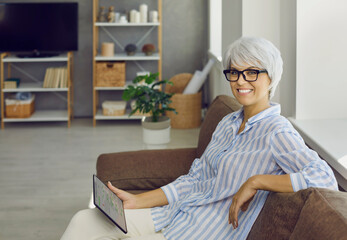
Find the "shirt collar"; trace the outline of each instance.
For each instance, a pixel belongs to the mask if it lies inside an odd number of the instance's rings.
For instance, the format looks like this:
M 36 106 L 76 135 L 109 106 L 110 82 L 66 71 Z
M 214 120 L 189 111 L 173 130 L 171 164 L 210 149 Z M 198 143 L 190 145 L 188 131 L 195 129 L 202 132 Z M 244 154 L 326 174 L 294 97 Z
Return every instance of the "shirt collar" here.
M 251 125 L 255 123 L 256 122 L 268 117 L 276 115 L 280 115 L 281 109 L 280 104 L 271 102 L 270 105 L 270 107 L 257 114 L 249 119 L 247 123 Z M 231 121 L 233 122 L 243 118 L 243 106 L 242 108 L 235 112 L 232 116 Z

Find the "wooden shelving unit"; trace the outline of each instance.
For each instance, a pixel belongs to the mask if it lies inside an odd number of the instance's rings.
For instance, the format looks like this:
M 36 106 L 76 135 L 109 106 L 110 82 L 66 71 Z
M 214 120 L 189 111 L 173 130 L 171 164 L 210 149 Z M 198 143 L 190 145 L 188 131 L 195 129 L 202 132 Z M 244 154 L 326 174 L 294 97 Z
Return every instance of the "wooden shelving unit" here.
M 155 23 L 150 22 L 146 23 L 119 23 L 97 22 L 97 18 L 99 7 L 99 0 L 93 0 L 93 125 L 95 126 L 97 120 L 125 120 L 142 119 L 143 116 L 133 116 L 129 117 L 130 109 L 126 109 L 126 114 L 122 116 L 103 116 L 101 107 L 99 105 L 99 95 L 106 91 L 122 91 L 127 87 L 100 87 L 96 86 L 96 63 L 104 61 L 119 61 L 134 62 L 138 65 L 137 61 L 141 62 L 144 61 L 157 61 L 157 70 L 159 73 L 159 78 L 161 78 L 162 62 L 162 0 L 157 0 L 157 9 L 159 18 L 159 22 Z M 123 29 L 128 28 L 157 28 L 157 47 L 158 51 L 151 56 L 147 56 L 143 53 L 139 52 L 132 56 L 129 56 L 125 53 L 117 53 L 111 57 L 106 57 L 100 56 L 99 45 L 99 34 L 100 29 L 109 29 L 113 32 L 117 32 L 119 28 Z M 111 2 L 118 6 L 118 3 L 122 3 L 124 8 L 127 3 L 123 1 L 113 0 Z M 131 79 L 126 79 L 126 85 L 131 84 Z M 129 6 L 129 10 L 131 10 Z
M 5 122 L 40 122 L 63 121 L 67 122 L 67 126 L 70 127 L 70 122 L 72 117 L 73 95 L 72 72 L 72 64 L 73 56 L 72 52 L 68 52 L 55 57 L 39 58 L 19 58 L 9 53 L 2 53 L 0 57 L 0 68 L 1 78 L 0 82 L 1 90 L 1 127 L 3 130 Z M 4 74 L 5 64 L 7 64 L 7 75 L 9 79 L 11 76 L 11 64 L 16 63 L 27 63 L 34 64 L 43 63 L 46 62 L 65 62 L 67 67 L 67 78 L 68 86 L 64 88 L 43 88 L 43 78 L 41 82 L 22 82 L 18 88 L 9 89 L 5 89 L 4 86 L 5 77 Z M 36 94 L 43 93 L 55 93 L 57 94 L 66 93 L 67 102 L 67 106 L 65 110 L 56 110 L 52 109 L 46 110 L 42 110 L 36 109 L 34 113 L 28 118 L 7 118 L 5 112 L 5 99 L 7 94 L 14 93 L 18 92 L 31 92 Z

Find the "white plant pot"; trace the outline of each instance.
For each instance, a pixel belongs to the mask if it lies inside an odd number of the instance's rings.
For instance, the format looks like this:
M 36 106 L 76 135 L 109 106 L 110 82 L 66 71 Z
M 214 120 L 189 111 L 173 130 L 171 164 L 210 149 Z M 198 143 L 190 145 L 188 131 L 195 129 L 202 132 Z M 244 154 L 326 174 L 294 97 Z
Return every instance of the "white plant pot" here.
M 142 119 L 143 137 L 143 139 L 144 143 L 149 144 L 166 144 L 170 142 L 170 132 L 171 128 L 170 123 L 170 118 L 169 118 L 165 116 L 160 118 L 158 122 L 151 122 L 151 117 L 146 117 Z
M 156 130 L 154 130 L 143 128 L 143 141 L 147 144 L 166 144 L 170 142 L 170 131 L 171 127 L 170 127 L 166 129 Z

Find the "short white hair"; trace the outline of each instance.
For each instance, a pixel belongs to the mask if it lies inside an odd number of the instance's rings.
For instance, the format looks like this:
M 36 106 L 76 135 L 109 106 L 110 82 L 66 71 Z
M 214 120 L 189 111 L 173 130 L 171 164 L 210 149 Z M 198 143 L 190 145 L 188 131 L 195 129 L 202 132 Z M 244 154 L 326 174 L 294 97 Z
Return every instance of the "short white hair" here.
M 230 45 L 225 52 L 223 58 L 223 65 L 224 69 L 229 69 L 232 65 L 236 67 L 242 67 L 246 65 L 250 65 L 258 68 L 267 70 L 269 78 L 272 80 L 269 87 L 270 96 L 270 100 L 274 95 L 275 90 L 281 78 L 283 70 L 283 61 L 281 57 L 280 51 L 269 41 L 265 39 L 261 38 L 253 37 L 241 37 Z

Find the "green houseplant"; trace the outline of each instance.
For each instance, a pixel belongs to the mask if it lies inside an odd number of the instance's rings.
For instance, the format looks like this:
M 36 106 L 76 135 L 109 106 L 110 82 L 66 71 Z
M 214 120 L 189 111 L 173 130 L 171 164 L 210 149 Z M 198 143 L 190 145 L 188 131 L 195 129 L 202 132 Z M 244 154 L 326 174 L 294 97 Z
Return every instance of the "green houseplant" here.
M 160 73 L 152 73 L 148 75 L 138 76 L 133 80 L 134 85 L 129 85 L 124 91 L 122 97 L 124 101 L 134 101 L 135 103 L 130 115 L 130 116 L 137 112 L 144 114 L 149 114 L 149 116 L 144 117 L 141 122 L 143 131 L 143 141 L 148 144 L 164 144 L 170 142 L 170 131 L 171 125 L 170 118 L 164 115 L 166 111 L 172 111 L 176 113 L 176 110 L 168 106 L 171 102 L 172 93 L 166 93 L 160 89 L 162 85 L 168 84 L 172 85 L 172 82 L 165 80 L 156 81 Z
M 149 75 L 137 76 L 133 81 L 134 85 L 130 85 L 124 90 L 122 98 L 126 101 L 133 100 L 135 101 L 135 107 L 130 114 L 131 115 L 138 111 L 144 114 L 149 113 L 151 117 L 151 122 L 158 122 L 159 118 L 164 115 L 166 111 L 171 111 L 176 112 L 175 109 L 171 108 L 168 106 L 171 102 L 172 93 L 166 93 L 160 90 L 160 86 L 167 84 L 173 85 L 171 84 L 173 83 L 167 80 L 156 81 L 160 73 L 150 73 Z

